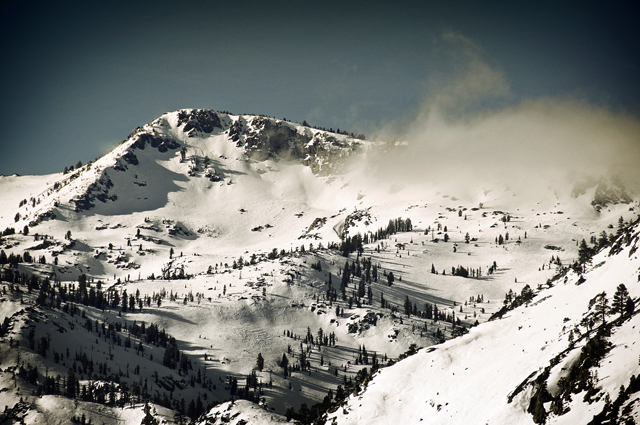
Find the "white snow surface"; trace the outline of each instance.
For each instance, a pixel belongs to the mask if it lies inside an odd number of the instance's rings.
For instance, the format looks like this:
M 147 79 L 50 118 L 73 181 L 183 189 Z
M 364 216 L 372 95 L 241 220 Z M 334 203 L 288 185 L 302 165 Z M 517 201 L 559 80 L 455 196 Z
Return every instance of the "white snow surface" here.
M 244 424 L 249 425 L 262 425 L 287 423 L 286 418 L 272 412 L 267 411 L 261 407 L 245 400 L 239 400 L 232 402 L 227 402 L 219 405 L 212 409 L 202 418 L 197 421 L 197 425 L 209 425 L 227 423 L 231 425 L 239 425 Z
M 639 203 L 609 205 L 598 214 L 591 205 L 595 187 L 574 198 L 569 187 L 550 186 L 549 193 L 532 197 L 501 187 L 485 188 L 479 180 L 463 188 L 434 186 L 427 182 L 408 182 L 399 188 L 372 177 L 382 170 L 362 170 L 357 155 L 371 144 L 286 122 L 271 120 L 312 138 L 307 147 L 320 146 L 336 155 L 299 160 L 275 156 L 262 160 L 253 159 L 249 147 L 232 141 L 229 128 L 238 121 L 244 126 L 241 143 L 258 130 L 259 117 L 218 114 L 222 127 L 190 136 L 178 122 L 179 112 L 171 112 L 142 127 L 104 157 L 71 173 L 42 176 L 0 176 L 0 229 L 15 228 L 16 234 L 3 237 L 1 247 L 7 255 L 28 252 L 37 259 L 44 255 L 47 264 L 21 263 L 18 270 L 72 284 L 84 273 L 92 288 L 101 280 L 104 287 L 144 296 L 167 292 L 161 304 L 125 312 L 80 306 L 87 317 L 97 322 L 155 323 L 177 339 L 180 348 L 217 387 L 211 390 L 188 386 L 188 378 L 162 366 L 163 349 L 144 343 L 144 356 L 85 331 L 84 318 L 34 306 L 38 292 L 11 293 L 6 281 L 0 294 L 0 321 L 12 317 L 14 330 L 0 340 L 0 388 L 0 404 L 15 405 L 21 396 L 34 405 L 34 416 L 73 402 L 58 396 L 33 397 L 33 386 L 14 387 L 11 377 L 19 358 L 63 377 L 73 362 L 67 358 L 55 364 L 50 353 L 72 347 L 72 351 L 90 353 L 96 363 L 103 362 L 129 384 L 146 379 L 152 394 L 168 391 L 154 380 L 154 374 L 185 386 L 174 391 L 173 397 L 221 402 L 231 399 L 227 386 L 229 376 L 242 380 L 254 369 L 258 352 L 265 357 L 265 370 L 257 374 L 262 383 L 273 382 L 261 395 L 268 411 L 241 401 L 217 406 L 209 415 L 241 412 L 250 423 L 278 423 L 287 408 L 314 404 L 362 368 L 353 364 L 361 346 L 381 357 L 396 358 L 414 343 L 427 349 L 378 373 L 367 389 L 329 417 L 339 423 L 533 423 L 526 410 L 532 391 L 524 391 L 507 404 L 507 396 L 531 373 L 538 372 L 567 345 L 567 331 L 581 320 L 591 298 L 603 291 L 612 296 L 617 285 L 624 282 L 634 298 L 638 298 L 638 253 L 629 256 L 629 247 L 611 259 L 600 253 L 582 285 L 576 286 L 577 275 L 540 292 L 530 305 L 509 312 L 502 320 L 485 323 L 511 288 L 518 293 L 527 284 L 535 290 L 556 273 L 549 256 L 557 256 L 566 266 L 577 258 L 577 242 L 603 232 L 614 233 L 620 216 L 627 222 L 637 216 Z M 339 251 L 316 248 L 341 241 L 339 236 L 378 231 L 397 217 L 410 218 L 414 229 L 364 246 L 364 256 L 380 266 L 380 279 L 372 284 L 373 304 L 350 305 L 340 298 L 335 304 L 324 300 L 330 275 L 337 291 L 345 259 Z M 600 386 L 613 397 L 638 367 L 636 315 L 611 337 L 614 347 L 599 369 Z M 315 336 L 319 328 L 337 335 L 336 347 L 310 347 L 312 373 L 296 372 L 286 380 L 276 362 L 291 347 L 297 359 L 301 340 L 284 336 L 287 330 L 302 338 L 309 328 Z M 406 296 L 422 311 L 426 302 L 458 318 L 467 326 L 481 322 L 466 335 L 434 347 L 436 328 L 450 336 L 451 324 L 405 315 L 402 307 Z M 549 419 L 558 423 L 585 423 L 602 408 L 600 404 L 574 406 L 566 415 Z M 139 423 L 143 415 L 140 403 L 131 408 L 109 408 L 114 420 L 99 419 L 106 423 Z M 47 359 L 27 347 L 28 328 L 35 327 L 35 339 L 54 335 Z M 143 134 L 175 142 L 177 147 L 162 153 L 148 143 L 144 149 L 133 147 Z M 317 171 L 351 155 L 356 159 L 343 173 L 324 174 Z M 482 278 L 451 277 L 451 268 L 459 266 L 482 270 Z M 194 275 L 189 280 L 158 279 L 166 268 Z M 241 255 L 246 262 L 255 255 L 256 263 L 237 270 L 230 267 Z M 376 326 L 361 326 L 366 313 L 379 314 Z M 89 210 L 75 207 L 89 193 L 94 195 Z M 265 258 L 273 249 L 294 254 L 274 260 Z M 175 420 L 175 412 L 155 406 L 168 423 Z M 380 307 L 380 293 L 399 313 Z M 397 280 L 390 287 L 381 273 L 393 272 Z M 81 403 L 76 414 L 92 411 L 91 403 Z M 551 371 L 550 382 L 563 374 L 559 366 Z M 500 246 L 494 240 L 508 232 L 510 239 Z M 9 347 L 9 337 L 20 342 L 20 351 Z M 123 159 L 132 152 L 137 157 L 137 166 Z M 489 276 L 487 269 L 495 260 L 498 270 Z M 357 288 L 358 278 L 347 289 L 348 296 Z M 322 271 L 311 270 L 310 264 L 320 262 Z M 128 374 L 138 364 L 141 375 Z M 48 235 L 46 244 L 34 234 Z M 481 295 L 485 302 L 469 301 Z M 443 242 L 446 225 L 449 242 Z M 180 148 L 187 148 L 182 162 Z M 349 324 L 359 329 L 349 333 Z
M 532 416 L 526 412 L 531 396 L 530 392 L 519 393 L 510 404 L 506 398 L 532 373 L 537 373 L 568 346 L 568 330 L 579 323 L 588 308 L 589 300 L 604 291 L 611 296 L 619 283 L 626 283 L 632 298 L 637 299 L 640 295 L 639 273 L 640 265 L 637 252 L 632 254 L 629 246 L 621 253 L 608 259 L 606 250 L 593 259 L 595 266 L 585 274 L 586 282 L 576 286 L 578 276 L 572 273 L 567 282 L 541 291 L 530 305 L 520 307 L 510 312 L 502 319 L 482 324 L 463 336 L 423 350 L 391 367 L 381 370 L 369 384 L 366 391 L 350 399 L 347 405 L 329 416 L 329 424 L 386 424 L 394 422 L 406 424 L 449 424 L 453 423 L 476 424 L 534 424 Z M 613 347 L 597 369 L 598 387 L 614 400 L 621 385 L 627 383 L 630 376 L 640 374 L 640 316 L 636 315 L 621 327 L 616 329 L 611 339 Z M 604 400 L 590 404 L 583 401 L 581 395 L 575 395 L 567 414 L 559 416 L 551 415 L 547 423 L 560 424 L 586 424 L 603 408 Z M 579 344 L 565 363 L 555 367 L 557 373 L 579 353 Z M 634 416 L 640 416 L 640 406 L 635 406 Z

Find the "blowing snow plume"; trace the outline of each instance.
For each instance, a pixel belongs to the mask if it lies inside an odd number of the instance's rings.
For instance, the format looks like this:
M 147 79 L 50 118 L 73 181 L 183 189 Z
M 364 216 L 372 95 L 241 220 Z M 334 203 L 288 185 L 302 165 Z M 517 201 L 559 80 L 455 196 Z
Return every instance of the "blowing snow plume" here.
M 630 190 L 640 181 L 640 122 L 637 117 L 613 112 L 603 107 L 591 105 L 585 101 L 568 98 L 544 98 L 524 100 L 500 108 L 494 105 L 510 101 L 513 97 L 501 72 L 489 66 L 479 58 L 478 50 L 470 41 L 459 36 L 448 34 L 445 39 L 461 46 L 453 61 L 458 69 L 464 70 L 445 81 L 430 80 L 429 86 L 437 86 L 441 89 L 430 91 L 414 117 L 387 124 L 377 132 L 378 140 L 389 141 L 384 152 L 378 152 L 370 157 L 369 168 L 373 170 L 385 170 L 384 180 L 395 179 L 394 183 L 420 182 L 467 187 L 471 184 L 490 186 L 505 185 L 517 193 L 546 190 L 550 183 L 572 183 L 584 176 L 618 175 Z

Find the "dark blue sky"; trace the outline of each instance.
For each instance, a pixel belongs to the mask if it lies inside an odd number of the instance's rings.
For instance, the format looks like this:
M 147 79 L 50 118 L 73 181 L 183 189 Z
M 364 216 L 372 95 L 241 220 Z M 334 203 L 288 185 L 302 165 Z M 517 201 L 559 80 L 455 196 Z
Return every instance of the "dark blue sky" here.
M 473 106 L 494 108 L 542 97 L 573 97 L 613 111 L 640 115 L 640 31 L 637 11 L 629 3 L 581 1 L 557 2 L 427 2 L 256 2 L 191 2 L 169 1 L 139 2 L 6 2 L 0 10 L 1 96 L 0 174 L 43 174 L 62 170 L 65 166 L 88 161 L 102 155 L 136 128 L 170 110 L 193 107 L 268 115 L 321 126 L 364 132 L 368 135 L 387 122 L 413 115 L 424 100 L 468 65 L 471 56 L 502 75 L 509 88 L 508 93 Z M 443 34 L 455 34 L 456 42 Z

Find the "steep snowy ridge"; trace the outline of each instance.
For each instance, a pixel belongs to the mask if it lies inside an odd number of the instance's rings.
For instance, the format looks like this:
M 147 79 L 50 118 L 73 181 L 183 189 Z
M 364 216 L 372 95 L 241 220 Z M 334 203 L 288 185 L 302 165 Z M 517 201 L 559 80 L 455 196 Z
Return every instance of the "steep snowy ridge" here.
M 157 188 L 166 185 L 167 179 L 185 181 L 187 177 L 203 176 L 214 182 L 233 183 L 232 176 L 246 172 L 248 166 L 238 166 L 237 161 L 255 164 L 259 161 L 263 166 L 254 166 L 254 171 L 261 174 L 270 171 L 272 161 L 297 161 L 309 167 L 315 175 L 324 175 L 339 172 L 350 156 L 363 150 L 367 142 L 347 135 L 328 132 L 262 116 L 234 115 L 199 109 L 190 109 L 169 113 L 133 131 L 129 137 L 105 156 L 56 179 L 20 207 L 21 219 L 13 220 L 7 213 L 1 223 L 8 227 L 14 220 L 16 226 L 28 225 L 33 226 L 56 215 L 55 208 L 70 205 L 75 212 L 91 210 L 98 205 L 123 200 L 128 205 L 103 209 L 104 213 L 123 212 L 135 205 L 134 210 L 154 210 L 165 204 L 169 190 Z M 180 159 L 187 167 L 170 168 L 168 162 L 177 155 L 178 148 L 185 149 L 185 156 Z M 169 170 L 179 174 L 173 176 Z
M 633 420 L 638 423 L 640 416 L 640 389 L 637 381 L 630 381 L 631 377 L 640 375 L 640 316 L 637 309 L 640 292 L 639 227 L 637 223 L 620 236 L 612 249 L 605 249 L 593 258 L 584 276 L 571 271 L 563 278 L 540 285 L 533 300 L 511 311 L 502 318 L 474 328 L 466 335 L 420 351 L 415 355 L 379 372 L 371 381 L 365 391 L 351 397 L 347 404 L 329 416 L 328 424 L 387 424 L 392 422 L 442 424 L 458 423 L 473 424 L 587 424 L 617 399 L 622 385 L 625 389 L 633 382 L 631 393 L 614 416 L 618 420 Z M 584 346 L 598 338 L 598 329 L 602 328 L 602 314 L 596 312 L 598 296 L 605 293 L 610 303 L 620 284 L 624 283 L 633 302 L 633 313 L 607 310 L 605 321 L 612 324 L 601 339 L 612 345 L 591 363 L 584 361 L 576 366 L 576 362 L 590 353 Z M 592 366 L 587 370 L 578 370 L 587 376 L 580 385 L 567 379 L 573 367 L 580 368 L 587 364 Z M 544 399 L 539 390 L 544 387 L 549 395 Z M 542 399 L 537 407 L 537 396 Z

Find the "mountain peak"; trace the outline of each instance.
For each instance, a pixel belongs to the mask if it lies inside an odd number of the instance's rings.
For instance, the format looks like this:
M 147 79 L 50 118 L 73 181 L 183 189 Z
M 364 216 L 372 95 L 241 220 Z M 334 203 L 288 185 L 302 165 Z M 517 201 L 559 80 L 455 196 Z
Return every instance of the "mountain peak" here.
M 621 282 L 628 286 L 633 312 L 638 295 L 638 227 L 628 221 L 640 204 L 609 203 L 596 214 L 590 200 L 599 192 L 596 182 L 574 197 L 566 184 L 530 195 L 483 184 L 481 176 L 464 184 L 443 184 L 398 173 L 404 184 L 396 186 L 388 167 L 394 147 L 383 144 L 374 162 L 368 154 L 372 144 L 357 137 L 259 115 L 240 115 L 201 109 L 187 109 L 166 114 L 134 130 L 128 138 L 97 160 L 54 175 L 1 177 L 0 234 L 0 389 L 8 407 L 2 417 L 20 420 L 69 422 L 71 414 L 97 422 L 180 422 L 186 413 L 193 421 L 279 423 L 293 418 L 307 424 L 327 413 L 336 423 L 453 422 L 527 423 L 545 417 L 565 423 L 586 423 L 586 416 L 604 413 L 605 404 L 629 410 L 615 392 L 633 393 L 628 371 L 637 372 L 637 314 L 633 314 L 601 340 L 592 332 L 600 321 L 594 309 L 604 290 L 611 305 L 621 306 Z M 587 369 L 591 404 L 582 395 L 561 390 L 572 369 L 581 370 L 580 351 L 602 341 L 613 357 Z M 617 320 L 604 306 L 607 324 Z M 375 368 L 386 367 L 368 382 Z

